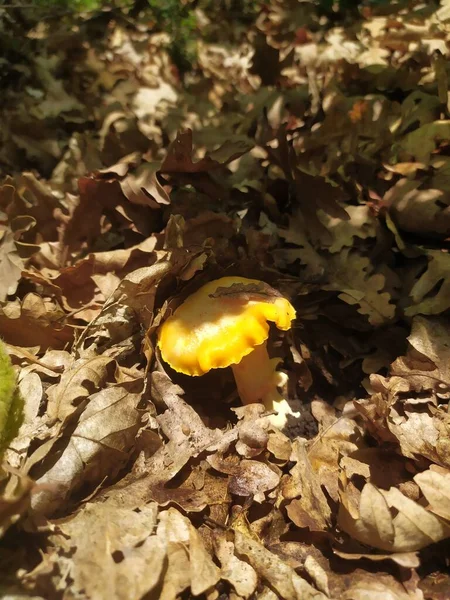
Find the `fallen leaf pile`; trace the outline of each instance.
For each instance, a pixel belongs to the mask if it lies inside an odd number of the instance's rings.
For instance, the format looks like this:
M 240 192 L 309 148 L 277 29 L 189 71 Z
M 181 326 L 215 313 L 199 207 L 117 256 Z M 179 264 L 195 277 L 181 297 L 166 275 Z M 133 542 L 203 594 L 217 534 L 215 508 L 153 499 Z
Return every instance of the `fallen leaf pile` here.
M 0 336 L 15 370 L 23 414 L 14 416 L 21 429 L 3 451 L 0 479 L 0 593 L 3 598 L 118 600 L 162 599 L 248 600 L 443 600 L 450 597 L 450 205 L 449 2 L 364 3 L 355 11 L 335 14 L 308 2 L 271 0 L 245 20 L 227 18 L 228 2 L 191 4 L 196 21 L 197 59 L 184 73 L 170 55 L 170 33 L 159 31 L 146 10 L 111 9 L 38 21 L 24 30 L 25 49 L 7 53 L 0 117 Z M 228 274 L 258 279 L 278 290 L 294 304 L 298 316 L 290 333 L 272 332 L 268 352 L 279 357 L 284 391 L 302 415 L 280 432 L 259 404 L 241 406 L 230 369 L 217 369 L 199 378 L 178 374 L 162 361 L 156 342 L 158 327 L 188 295 L 205 283 Z M 8 407 L 0 396 L 0 424 L 5 421 L 13 390 L 8 379 Z M 11 365 L 1 356 L 0 375 Z

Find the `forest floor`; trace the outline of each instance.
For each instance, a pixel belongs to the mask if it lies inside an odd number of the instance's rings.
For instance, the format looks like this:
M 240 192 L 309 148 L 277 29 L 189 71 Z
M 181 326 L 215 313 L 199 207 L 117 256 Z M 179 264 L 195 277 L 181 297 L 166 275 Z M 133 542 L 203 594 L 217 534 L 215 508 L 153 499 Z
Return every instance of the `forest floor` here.
M 0 587 L 1 598 L 120 600 L 198 598 L 206 600 L 245 599 L 443 600 L 450 598 L 450 258 L 450 119 L 449 104 L 450 2 L 383 4 L 333 19 L 306 2 L 271 0 L 257 18 L 241 20 L 223 12 L 194 12 L 195 55 L 188 62 L 174 58 L 169 33 L 158 31 L 146 12 L 133 17 L 118 10 L 43 19 L 27 29 L 22 44 L 10 45 L 0 61 L 2 100 L 0 115 L 0 330 L 15 369 L 24 403 L 23 425 L 4 453 L 0 482 Z M 217 369 L 199 378 L 176 373 L 163 361 L 156 345 L 159 326 L 184 297 L 208 281 L 229 274 L 259 279 L 281 292 L 294 305 L 298 315 L 290 332 L 272 331 L 269 348 L 287 377 L 281 392 L 302 413 L 280 432 L 260 405 L 241 405 L 230 369 Z

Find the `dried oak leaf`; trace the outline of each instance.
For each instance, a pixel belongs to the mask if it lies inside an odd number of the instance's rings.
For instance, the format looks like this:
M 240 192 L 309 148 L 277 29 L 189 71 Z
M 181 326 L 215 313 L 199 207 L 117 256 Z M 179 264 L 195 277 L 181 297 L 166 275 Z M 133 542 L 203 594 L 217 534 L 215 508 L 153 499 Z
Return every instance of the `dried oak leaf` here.
M 428 164 L 431 156 L 440 142 L 446 142 L 450 136 L 450 121 L 446 120 L 442 120 L 426 124 L 411 132 L 404 136 L 399 145 L 401 152 L 402 160 L 409 160 L 413 157 L 416 161 Z
M 315 474 L 315 476 L 328 493 L 333 500 L 338 501 L 338 487 L 340 468 L 339 464 L 342 457 L 350 455 L 363 445 L 363 431 L 354 420 L 342 417 L 339 418 L 333 417 L 333 421 L 321 430 L 308 448 L 308 459 Z
M 23 271 L 30 257 L 39 250 L 39 246 L 21 241 L 24 234 L 35 226 L 36 222 L 32 217 L 26 216 L 18 216 L 10 219 L 9 224 L 3 221 L 3 213 L 0 212 L 0 302 L 6 300 L 7 296 L 15 293 Z
M 158 179 L 157 170 L 160 164 L 152 164 L 143 162 L 140 166 L 128 173 L 126 177 L 120 182 L 123 194 L 133 204 L 148 206 L 153 209 L 161 208 L 170 204 L 170 197 Z
M 450 470 L 433 465 L 427 470 L 414 476 L 414 480 L 419 486 L 422 492 L 429 504 L 427 508 L 435 514 L 445 519 L 450 522 Z
M 417 460 L 421 455 L 443 466 L 450 466 L 448 450 L 450 445 L 450 419 L 447 411 L 439 408 L 434 395 L 425 395 L 416 396 L 411 390 L 415 384 L 409 384 L 406 378 L 397 376 L 386 378 L 374 374 L 371 378 L 371 387 L 375 391 L 370 398 L 353 402 L 355 407 L 364 417 L 367 421 L 367 426 L 373 436 L 383 442 L 398 443 L 404 456 Z M 414 372 L 414 379 L 421 380 L 421 372 Z M 425 373 L 423 381 L 427 381 Z
M 232 494 L 245 497 L 252 496 L 256 502 L 262 502 L 266 499 L 264 492 L 268 492 L 276 487 L 280 480 L 280 475 L 267 465 L 262 462 L 251 460 L 242 460 L 239 465 L 237 472 L 232 475 L 229 484 L 229 489 Z
M 240 597 L 247 599 L 255 592 L 258 581 L 257 574 L 251 565 L 244 561 L 239 559 L 235 554 L 234 543 L 227 539 L 227 534 L 220 531 L 215 531 L 213 535 L 215 553 L 221 564 L 221 579 L 229 582 Z
M 197 253 L 191 253 L 184 249 L 178 249 L 170 251 L 159 251 L 151 258 L 155 262 L 149 266 L 139 268 L 126 275 L 103 306 L 99 315 L 92 320 L 82 333 L 77 342 L 77 350 L 79 354 L 91 357 L 101 350 L 102 354 L 117 357 L 122 353 L 126 355 L 136 351 L 136 334 L 141 333 L 143 328 L 147 329 L 152 325 L 154 316 L 154 303 L 159 284 L 167 276 L 177 275 L 197 257 Z
M 9 227 L 0 224 L 0 302 L 6 301 L 7 296 L 14 294 L 16 290 L 21 277 L 22 270 L 25 264 L 22 258 L 20 257 L 13 232 Z M 1 212 L 0 217 L 1 220 Z
M 387 560 L 391 560 L 402 567 L 414 569 L 420 566 L 420 560 L 417 552 L 410 552 L 382 554 L 378 554 L 358 553 L 359 552 L 349 553 L 332 548 L 334 553 L 341 558 L 351 561 L 358 561 L 362 559 L 366 559 L 374 562 L 378 562 Z
M 20 175 L 6 178 L 4 184 L 0 189 L 0 210 L 6 213 L 11 224 L 15 218 L 26 216 L 33 219 L 37 225 L 31 234 L 26 235 L 26 243 L 36 243 L 35 235 L 39 233 L 39 241 L 56 241 L 58 237 L 58 222 L 55 218 L 55 209 L 61 209 L 61 201 L 47 182 L 38 180 L 34 174 L 29 172 L 25 172 Z
M 166 600 L 171 600 L 178 596 L 181 592 L 190 587 L 192 594 L 196 596 L 204 593 L 217 584 L 220 578 L 220 570 L 215 564 L 206 549 L 200 535 L 187 518 L 172 507 L 160 514 L 157 535 L 166 541 L 167 545 L 168 566 L 164 576 L 163 585 L 160 598 Z
M 252 538 L 244 534 L 239 531 L 235 531 L 234 543 L 236 552 L 239 557 L 245 557 L 261 579 L 265 582 L 284 600 L 325 600 L 327 596 L 313 587 L 304 579 L 297 574 L 292 567 Z
M 357 568 L 350 573 L 343 576 L 339 573 L 331 573 L 329 574 L 332 597 L 346 600 L 423 600 L 423 595 L 421 590 L 417 589 L 417 583 L 413 583 L 412 589 L 408 589 L 406 580 L 399 581 L 390 574 L 383 572 L 371 572 L 362 568 Z
M 47 390 L 48 403 L 47 413 L 51 421 L 56 420 L 63 423 L 76 411 L 82 412 L 90 395 L 104 387 L 108 381 L 112 381 L 116 365 L 115 361 L 109 357 L 100 355 L 93 358 L 81 358 L 73 362 L 63 374 L 60 381 Z
M 289 517 L 298 527 L 307 528 L 313 531 L 326 531 L 331 523 L 331 510 L 321 486 L 317 473 L 313 469 L 309 459 L 304 441 L 298 440 L 293 442 L 291 459 L 297 463 L 291 470 L 289 476 L 283 479 L 282 483 L 281 492 L 284 498 L 291 501 L 287 506 L 287 512 Z
M 334 253 L 341 251 L 345 247 L 353 247 L 355 244 L 355 238 L 364 239 L 376 237 L 377 229 L 377 221 L 368 205 L 363 205 L 359 206 L 346 206 L 345 208 L 348 218 L 344 219 L 330 215 L 322 211 L 320 211 L 318 216 L 332 238 L 332 243 L 322 243 L 321 246 L 326 248 L 329 252 Z
M 440 410 L 435 407 L 433 398 L 424 398 L 420 400 L 413 398 L 399 400 L 391 406 L 387 423 L 390 431 L 397 439 L 403 455 L 414 459 L 424 456 L 435 462 L 444 466 L 450 467 L 450 459 L 448 453 L 450 434 L 450 417 L 446 411 Z
M 403 377 L 410 385 L 411 389 L 418 392 L 431 390 L 437 394 L 439 398 L 448 398 L 450 389 L 450 333 L 448 320 L 442 317 L 425 317 L 417 316 L 413 319 L 411 333 L 407 339 L 410 345 L 406 355 L 397 359 L 392 363 L 390 373 L 394 376 Z
M 193 156 L 192 129 L 188 129 L 185 131 L 179 132 L 176 138 L 169 147 L 165 158 L 159 170 L 163 173 L 197 173 L 204 172 L 219 168 L 224 165 L 240 157 L 251 149 L 253 145 L 241 139 L 226 141 L 217 149 L 208 153 L 201 159 L 194 163 Z
M 324 213 L 341 220 L 347 220 L 350 218 L 347 212 L 341 205 L 339 201 L 347 199 L 347 195 L 343 190 L 331 184 L 321 177 L 314 177 L 296 168 L 293 171 L 295 186 L 296 196 L 310 236 L 316 242 L 332 240 L 332 237 L 317 215 L 318 209 L 322 209 Z
M 398 181 L 384 196 L 383 202 L 388 208 L 391 215 L 400 230 L 406 231 L 428 236 L 450 236 L 450 197 L 449 193 L 440 189 L 426 188 L 422 190 L 422 181 L 404 178 Z
M 50 544 L 57 552 L 50 555 L 51 559 L 59 568 L 60 577 L 64 579 L 64 573 L 68 570 L 73 581 L 71 586 L 74 593 L 85 595 L 93 600 L 101 600 L 107 597 L 123 600 L 138 600 L 154 589 L 161 579 L 166 558 L 167 542 L 160 536 L 152 535 L 156 526 L 158 510 L 156 504 L 148 504 L 135 510 L 112 507 L 106 503 L 96 504 L 88 503 L 77 513 L 67 518 L 54 522 L 55 533 L 50 536 Z M 70 551 L 70 560 L 65 556 Z
M 324 290 L 339 291 L 339 298 L 348 304 L 358 306 L 358 313 L 367 316 L 370 324 L 374 326 L 381 326 L 392 320 L 395 314 L 395 305 L 391 302 L 392 298 L 389 292 L 384 291 L 386 279 L 383 274 L 374 272 L 370 259 L 348 249 L 344 249 L 340 252 L 331 256 L 327 264 L 328 268 L 328 283 L 322 286 Z
M 62 223 L 61 230 L 62 242 L 72 250 L 91 249 L 100 236 L 109 229 L 108 221 L 116 233 L 131 231 L 148 238 L 153 232 L 157 224 L 157 218 L 154 210 L 147 206 L 133 204 L 126 198 L 117 179 L 107 180 L 99 176 L 89 176 L 78 179 L 79 199 L 75 198 L 74 204 L 71 208 L 70 214 L 61 218 Z
M 304 272 L 305 277 L 312 280 L 319 279 L 324 273 L 326 269 L 326 265 L 323 257 L 316 251 L 308 237 L 306 223 L 299 208 L 289 218 L 289 227 L 285 229 L 278 228 L 278 235 L 282 238 L 289 244 L 293 244 L 297 248 L 275 248 L 270 252 L 274 255 L 275 264 L 279 267 L 287 266 L 298 260 Z
M 34 495 L 32 501 L 32 512 L 42 514 L 50 515 L 67 502 L 70 495 L 83 485 L 97 486 L 107 479 L 115 476 L 126 463 L 134 446 L 137 432 L 141 424 L 141 415 L 137 409 L 142 393 L 142 380 L 129 383 L 119 384 L 103 389 L 89 398 L 89 403 L 82 413 L 74 430 L 60 439 L 57 445 L 53 446 L 52 455 L 46 456 L 41 464 L 34 471 L 37 482 L 43 485 L 43 489 Z
M 419 314 L 426 314 L 431 315 L 443 313 L 450 307 L 450 278 L 447 276 L 450 271 L 450 255 L 448 252 L 436 250 L 426 250 L 426 254 L 428 259 L 428 267 L 411 289 L 410 296 L 412 300 L 412 304 L 405 309 L 405 314 L 410 317 Z
M 225 436 L 222 431 L 206 427 L 194 409 L 181 399 L 182 390 L 171 382 L 163 371 L 154 371 L 151 377 L 150 392 L 153 402 L 159 407 L 165 407 L 165 411 L 156 418 L 164 436 L 168 441 L 156 450 L 152 456 L 135 466 L 135 470 L 113 487 L 106 490 L 103 494 L 120 506 L 136 506 L 150 500 L 155 500 L 162 504 L 168 504 L 172 499 L 186 510 L 201 511 L 209 504 L 220 504 L 227 501 L 226 480 L 217 480 L 216 486 L 213 481 L 195 491 L 189 486 L 185 488 L 165 485 L 170 481 L 194 458 L 207 451 L 214 452 L 220 444 L 226 443 Z M 238 437 L 236 432 L 233 437 Z
M 366 483 L 363 488 L 358 499 L 355 495 L 355 489 L 348 491 L 344 485 L 341 491 L 341 502 L 339 507 L 338 520 L 338 526 L 355 539 L 365 544 L 385 551 L 398 552 L 412 552 L 444 539 L 450 536 L 450 525 L 446 525 L 443 520 L 403 494 L 396 487 L 391 487 L 388 491 L 378 488 L 371 483 Z
M 22 301 L 16 300 L 0 307 L 0 334 L 5 341 L 14 345 L 23 347 L 38 346 L 42 352 L 48 348 L 61 349 L 73 340 L 73 329 L 64 323 L 65 313 L 55 304 L 33 293 L 28 293 Z

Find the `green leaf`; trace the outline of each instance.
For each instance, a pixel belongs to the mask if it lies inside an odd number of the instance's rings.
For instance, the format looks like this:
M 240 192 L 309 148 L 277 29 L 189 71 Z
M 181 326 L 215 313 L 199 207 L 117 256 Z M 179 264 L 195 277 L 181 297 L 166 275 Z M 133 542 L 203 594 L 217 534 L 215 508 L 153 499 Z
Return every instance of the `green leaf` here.
M 17 433 L 23 418 L 23 401 L 17 387 L 15 373 L 11 363 L 4 344 L 0 340 L 0 454 L 4 451 L 7 446 Z

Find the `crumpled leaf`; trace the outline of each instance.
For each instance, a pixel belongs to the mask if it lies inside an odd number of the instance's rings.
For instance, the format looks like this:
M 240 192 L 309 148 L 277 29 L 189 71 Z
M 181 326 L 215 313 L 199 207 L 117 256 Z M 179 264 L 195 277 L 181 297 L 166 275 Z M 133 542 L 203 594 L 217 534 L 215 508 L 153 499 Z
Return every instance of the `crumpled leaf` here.
M 230 492 L 239 496 L 253 496 L 256 502 L 261 502 L 265 500 L 264 492 L 269 491 L 277 486 L 280 480 L 280 476 L 272 469 L 267 465 L 261 462 L 248 460 L 242 460 L 239 465 L 238 471 L 230 478 L 229 488 Z
M 414 476 L 414 480 L 420 487 L 422 492 L 429 503 L 429 508 L 433 513 L 450 521 L 450 470 L 440 469 L 438 466 L 433 466 L 429 469 Z
M 420 180 L 416 181 L 405 178 L 400 180 L 388 191 L 382 200 L 389 206 L 389 211 L 400 230 L 417 233 L 422 236 L 426 235 L 435 237 L 440 235 L 445 236 L 450 234 L 450 213 L 448 193 L 438 188 L 430 188 L 422 189 Z
M 300 440 L 296 440 L 293 445 L 291 459 L 296 461 L 296 465 L 292 469 L 289 477 L 284 480 L 282 488 L 282 492 L 284 499 L 293 499 L 287 506 L 287 512 L 290 519 L 299 527 L 304 527 L 308 528 L 312 531 L 324 531 L 330 526 L 331 510 L 317 476 L 310 463 L 304 443 L 302 444 Z
M 239 556 L 244 556 L 262 579 L 268 583 L 283 599 L 292 600 L 324 599 L 328 596 L 313 588 L 306 580 L 301 578 L 292 568 L 257 542 L 239 531 L 235 531 L 235 547 Z
M 450 336 L 447 319 L 440 317 L 424 317 L 418 316 L 413 319 L 411 332 L 407 339 L 410 345 L 406 357 L 400 357 L 391 365 L 391 373 L 405 378 L 411 385 L 415 391 L 428 390 L 436 391 L 442 397 L 446 397 L 446 386 L 450 386 L 450 373 L 449 364 L 450 352 L 449 348 Z
M 427 546 L 450 536 L 450 527 L 437 517 L 417 503 L 407 497 L 396 488 L 392 487 L 387 491 L 378 488 L 370 483 L 366 483 L 361 492 L 359 501 L 351 500 L 346 494 L 346 490 L 342 489 L 338 520 L 339 526 L 351 536 L 364 544 L 387 551 L 400 552 L 409 552 L 422 549 Z
M 61 349 L 73 339 L 73 328 L 64 323 L 64 312 L 55 304 L 44 300 L 36 294 L 29 292 L 22 301 L 16 300 L 0 307 L 0 334 L 6 342 L 19 346 L 27 347 L 38 345 L 42 351 L 48 348 Z
M 214 540 L 215 552 L 221 564 L 221 578 L 229 582 L 233 587 L 238 595 L 244 598 L 249 598 L 255 591 L 258 580 L 257 574 L 251 565 L 237 557 L 234 552 L 234 546 L 233 542 L 227 540 L 225 534 L 221 534 L 217 531 L 214 536 Z
M 8 295 L 14 294 L 20 279 L 22 270 L 24 267 L 24 262 L 19 255 L 15 242 L 13 232 L 8 228 L 0 228 L 0 301 L 4 301 Z
M 220 444 L 224 442 L 220 429 L 210 429 L 206 427 L 197 413 L 179 397 L 182 391 L 178 386 L 173 385 L 165 373 L 156 371 L 152 376 L 151 394 L 153 400 L 157 406 L 163 405 L 167 409 L 157 418 L 162 431 L 168 438 L 168 442 L 160 447 L 145 463 L 144 474 L 131 474 L 123 478 L 120 484 L 106 491 L 107 496 L 122 506 L 136 506 L 152 499 L 159 501 L 163 505 L 173 501 L 183 506 L 186 510 L 201 511 L 211 502 L 226 502 L 226 480 L 225 489 L 218 483 L 214 486 L 197 489 L 187 488 L 188 490 L 166 487 L 166 483 L 173 479 L 191 459 L 208 450 L 215 451 Z
M 34 482 L 29 478 L 20 474 L 13 473 L 0 481 L 0 538 L 4 536 L 5 532 L 23 516 L 29 508 L 31 496 L 34 486 Z

